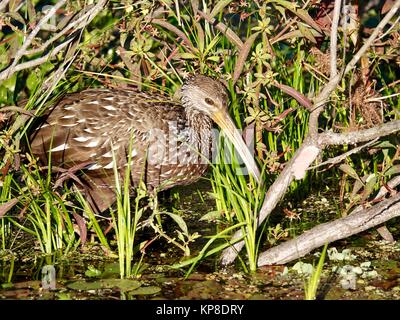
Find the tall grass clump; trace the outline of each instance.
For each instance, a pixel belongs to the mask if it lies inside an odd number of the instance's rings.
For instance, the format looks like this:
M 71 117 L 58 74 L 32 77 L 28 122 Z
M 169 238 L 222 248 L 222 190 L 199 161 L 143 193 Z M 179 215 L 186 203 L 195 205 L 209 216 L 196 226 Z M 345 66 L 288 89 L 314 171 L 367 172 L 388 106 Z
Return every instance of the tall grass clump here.
M 216 159 L 216 163 L 213 167 L 213 173 L 211 181 L 213 189 L 213 195 L 216 200 L 216 205 L 219 212 L 223 213 L 227 221 L 239 224 L 243 232 L 247 256 L 248 269 L 252 272 L 257 269 L 258 250 L 260 242 L 260 232 L 258 231 L 258 213 L 264 199 L 265 193 L 265 186 L 263 183 L 257 184 L 253 177 L 245 175 L 237 159 L 234 149 L 231 144 L 228 148 L 222 136 L 219 142 L 219 151 Z M 263 181 L 265 172 L 263 169 L 260 181 Z M 243 265 L 245 270 L 247 270 L 247 266 Z
M 80 241 L 75 232 L 74 225 L 70 215 L 70 209 L 66 198 L 69 193 L 69 189 L 62 189 L 62 195 L 55 191 L 52 181 L 51 164 L 45 173 L 35 162 L 28 167 L 22 164 L 21 169 L 22 177 L 14 177 L 13 186 L 17 194 L 20 194 L 19 201 L 21 210 L 18 217 L 12 216 L 8 217 L 12 223 L 22 230 L 35 237 L 36 241 L 41 252 L 45 254 L 53 254 L 55 253 L 66 254 L 77 247 Z
M 116 197 L 117 199 L 116 203 L 117 205 L 116 209 L 110 208 L 110 212 L 112 217 L 117 243 L 118 257 L 119 261 L 120 273 L 121 278 L 130 277 L 135 274 L 132 265 L 133 257 L 135 253 L 135 239 L 139 221 L 145 209 L 144 207 L 140 207 L 140 203 L 147 195 L 144 183 L 140 183 L 137 189 L 135 189 L 136 193 L 134 200 L 134 203 L 131 203 L 131 168 L 130 164 L 132 159 L 132 147 L 135 137 L 131 137 L 128 153 L 127 164 L 121 181 L 117 166 L 117 159 L 113 150 L 113 155 Z

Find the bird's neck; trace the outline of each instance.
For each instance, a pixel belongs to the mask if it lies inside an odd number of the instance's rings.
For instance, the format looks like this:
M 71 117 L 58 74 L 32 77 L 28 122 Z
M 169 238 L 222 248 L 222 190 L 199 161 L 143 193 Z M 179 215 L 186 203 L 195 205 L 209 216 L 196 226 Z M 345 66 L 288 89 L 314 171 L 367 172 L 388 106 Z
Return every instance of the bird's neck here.
M 205 130 L 210 131 L 212 127 L 212 122 L 211 118 L 207 115 L 193 108 L 188 107 L 190 108 L 186 108 L 186 112 L 187 126 L 191 128 L 196 132 L 202 132 Z

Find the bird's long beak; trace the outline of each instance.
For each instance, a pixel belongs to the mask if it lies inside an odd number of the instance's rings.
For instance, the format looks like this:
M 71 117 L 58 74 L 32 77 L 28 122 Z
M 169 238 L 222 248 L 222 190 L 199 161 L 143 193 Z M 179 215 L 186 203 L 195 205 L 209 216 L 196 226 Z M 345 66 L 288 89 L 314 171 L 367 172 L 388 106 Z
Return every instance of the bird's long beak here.
M 235 148 L 240 155 L 250 173 L 255 179 L 259 184 L 260 180 L 260 172 L 252 154 L 251 154 L 242 137 L 226 110 L 224 110 L 213 114 L 212 117 L 213 121 L 215 121 L 233 144 Z

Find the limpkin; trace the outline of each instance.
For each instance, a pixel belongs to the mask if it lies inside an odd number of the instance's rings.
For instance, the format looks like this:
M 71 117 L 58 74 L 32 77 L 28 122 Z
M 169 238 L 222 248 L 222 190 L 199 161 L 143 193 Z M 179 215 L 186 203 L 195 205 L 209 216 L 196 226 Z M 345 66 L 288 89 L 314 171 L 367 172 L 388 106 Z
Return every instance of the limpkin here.
M 66 95 L 50 109 L 45 122 L 40 125 L 31 136 L 32 153 L 40 158 L 40 162 L 47 163 L 49 156 L 53 166 L 63 167 L 67 169 L 87 163 L 81 177 L 85 187 L 83 191 L 89 196 L 99 212 L 106 211 L 116 200 L 114 167 L 124 173 L 129 158 L 131 169 L 131 183 L 134 187 L 142 179 L 150 189 L 162 190 L 177 185 L 189 184 L 199 179 L 206 172 L 209 157 L 212 144 L 212 119 L 216 122 L 235 146 L 251 174 L 258 180 L 259 171 L 253 157 L 231 119 L 227 110 L 227 93 L 222 83 L 202 75 L 198 75 L 187 79 L 181 89 L 181 101 L 177 102 L 164 95 L 131 90 L 89 89 L 76 93 Z

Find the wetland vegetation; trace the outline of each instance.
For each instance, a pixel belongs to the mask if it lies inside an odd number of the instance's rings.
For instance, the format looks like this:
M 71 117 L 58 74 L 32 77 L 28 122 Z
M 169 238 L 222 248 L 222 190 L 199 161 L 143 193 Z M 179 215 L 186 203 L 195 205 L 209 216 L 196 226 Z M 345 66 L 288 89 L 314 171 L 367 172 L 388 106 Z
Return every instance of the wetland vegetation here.
M 287 1 L 283 0 L 253 1 L 171 0 L 151 1 L 97 0 L 93 1 L 3 0 L 0 4 L 0 299 L 362 299 L 398 299 L 400 295 L 400 247 L 396 241 L 399 237 L 400 129 L 400 0 L 370 1 L 363 7 L 356 1 Z M 192 74 L 204 74 L 222 81 L 228 92 L 229 113 L 251 148 L 261 172 L 261 183 L 246 174 L 240 158 L 221 136 L 215 143 L 215 152 L 206 175 L 194 184 L 157 193 L 149 190 L 141 183 L 132 189 L 128 178 L 116 185 L 117 203 L 104 215 L 93 211 L 86 197 L 74 187 L 85 167 L 67 169 L 38 161 L 30 151 L 29 138 L 48 109 L 66 94 L 92 87 L 118 88 L 162 93 L 179 100 L 179 87 Z

